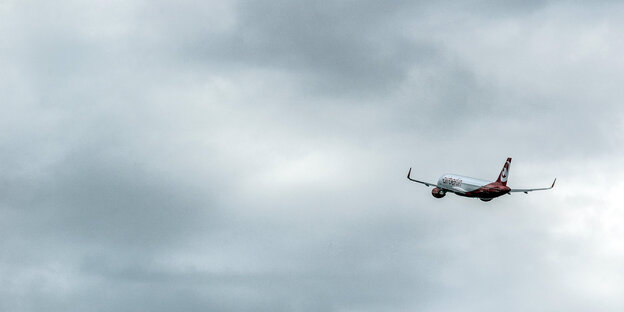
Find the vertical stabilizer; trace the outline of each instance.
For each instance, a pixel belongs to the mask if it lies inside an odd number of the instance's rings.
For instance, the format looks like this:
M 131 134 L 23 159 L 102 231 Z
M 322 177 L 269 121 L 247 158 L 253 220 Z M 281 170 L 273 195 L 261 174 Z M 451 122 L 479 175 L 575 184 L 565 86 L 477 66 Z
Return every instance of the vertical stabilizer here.
M 506 163 L 505 163 L 503 168 L 500 173 L 496 182 L 503 184 L 501 185 L 506 185 L 508 178 L 510 167 L 511 162 L 512 158 L 507 158 Z

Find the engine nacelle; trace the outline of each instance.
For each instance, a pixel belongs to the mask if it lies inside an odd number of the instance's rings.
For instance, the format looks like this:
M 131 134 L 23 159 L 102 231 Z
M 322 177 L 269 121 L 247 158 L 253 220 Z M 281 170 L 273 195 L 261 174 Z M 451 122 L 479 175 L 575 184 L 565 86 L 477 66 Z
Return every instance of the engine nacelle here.
M 492 198 L 480 198 L 481 201 L 487 202 L 492 200 Z
M 446 194 L 447 193 L 443 190 L 437 187 L 435 187 L 432 191 L 432 195 L 436 198 L 441 198 L 445 196 Z

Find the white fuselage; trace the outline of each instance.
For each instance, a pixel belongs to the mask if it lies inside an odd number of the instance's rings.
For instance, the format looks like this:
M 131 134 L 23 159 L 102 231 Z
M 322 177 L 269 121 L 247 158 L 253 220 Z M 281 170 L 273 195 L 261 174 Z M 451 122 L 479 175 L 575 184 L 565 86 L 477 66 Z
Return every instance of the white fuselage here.
M 454 174 L 446 174 L 439 178 L 437 183 L 437 187 L 446 190 L 459 193 L 465 193 L 474 191 L 488 184 L 493 182 L 469 177 Z

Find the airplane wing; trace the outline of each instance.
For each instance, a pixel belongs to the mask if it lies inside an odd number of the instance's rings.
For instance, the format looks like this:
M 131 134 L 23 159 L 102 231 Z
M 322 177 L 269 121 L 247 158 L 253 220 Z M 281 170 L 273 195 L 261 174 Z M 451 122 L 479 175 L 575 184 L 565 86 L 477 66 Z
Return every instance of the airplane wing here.
M 522 192 L 526 194 L 529 192 L 533 191 L 546 190 L 552 189 L 554 187 L 556 180 L 557 179 L 555 179 L 552 184 L 551 187 L 542 188 L 524 189 L 511 189 L 510 192 Z
M 425 182 L 413 179 L 410 177 L 411 173 L 411 167 L 408 172 L 407 178 L 412 181 L 423 184 L 427 186 L 437 186 L 437 183 L 433 183 Z

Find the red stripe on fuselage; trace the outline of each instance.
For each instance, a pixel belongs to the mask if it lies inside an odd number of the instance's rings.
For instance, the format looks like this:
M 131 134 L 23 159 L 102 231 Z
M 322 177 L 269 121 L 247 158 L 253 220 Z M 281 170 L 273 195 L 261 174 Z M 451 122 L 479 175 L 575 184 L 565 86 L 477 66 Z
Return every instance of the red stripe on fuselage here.
M 468 192 L 463 194 L 455 193 L 458 195 L 467 197 L 490 198 L 495 198 L 501 196 L 510 192 L 510 188 L 504 185 L 500 182 L 492 182 L 473 191 Z

